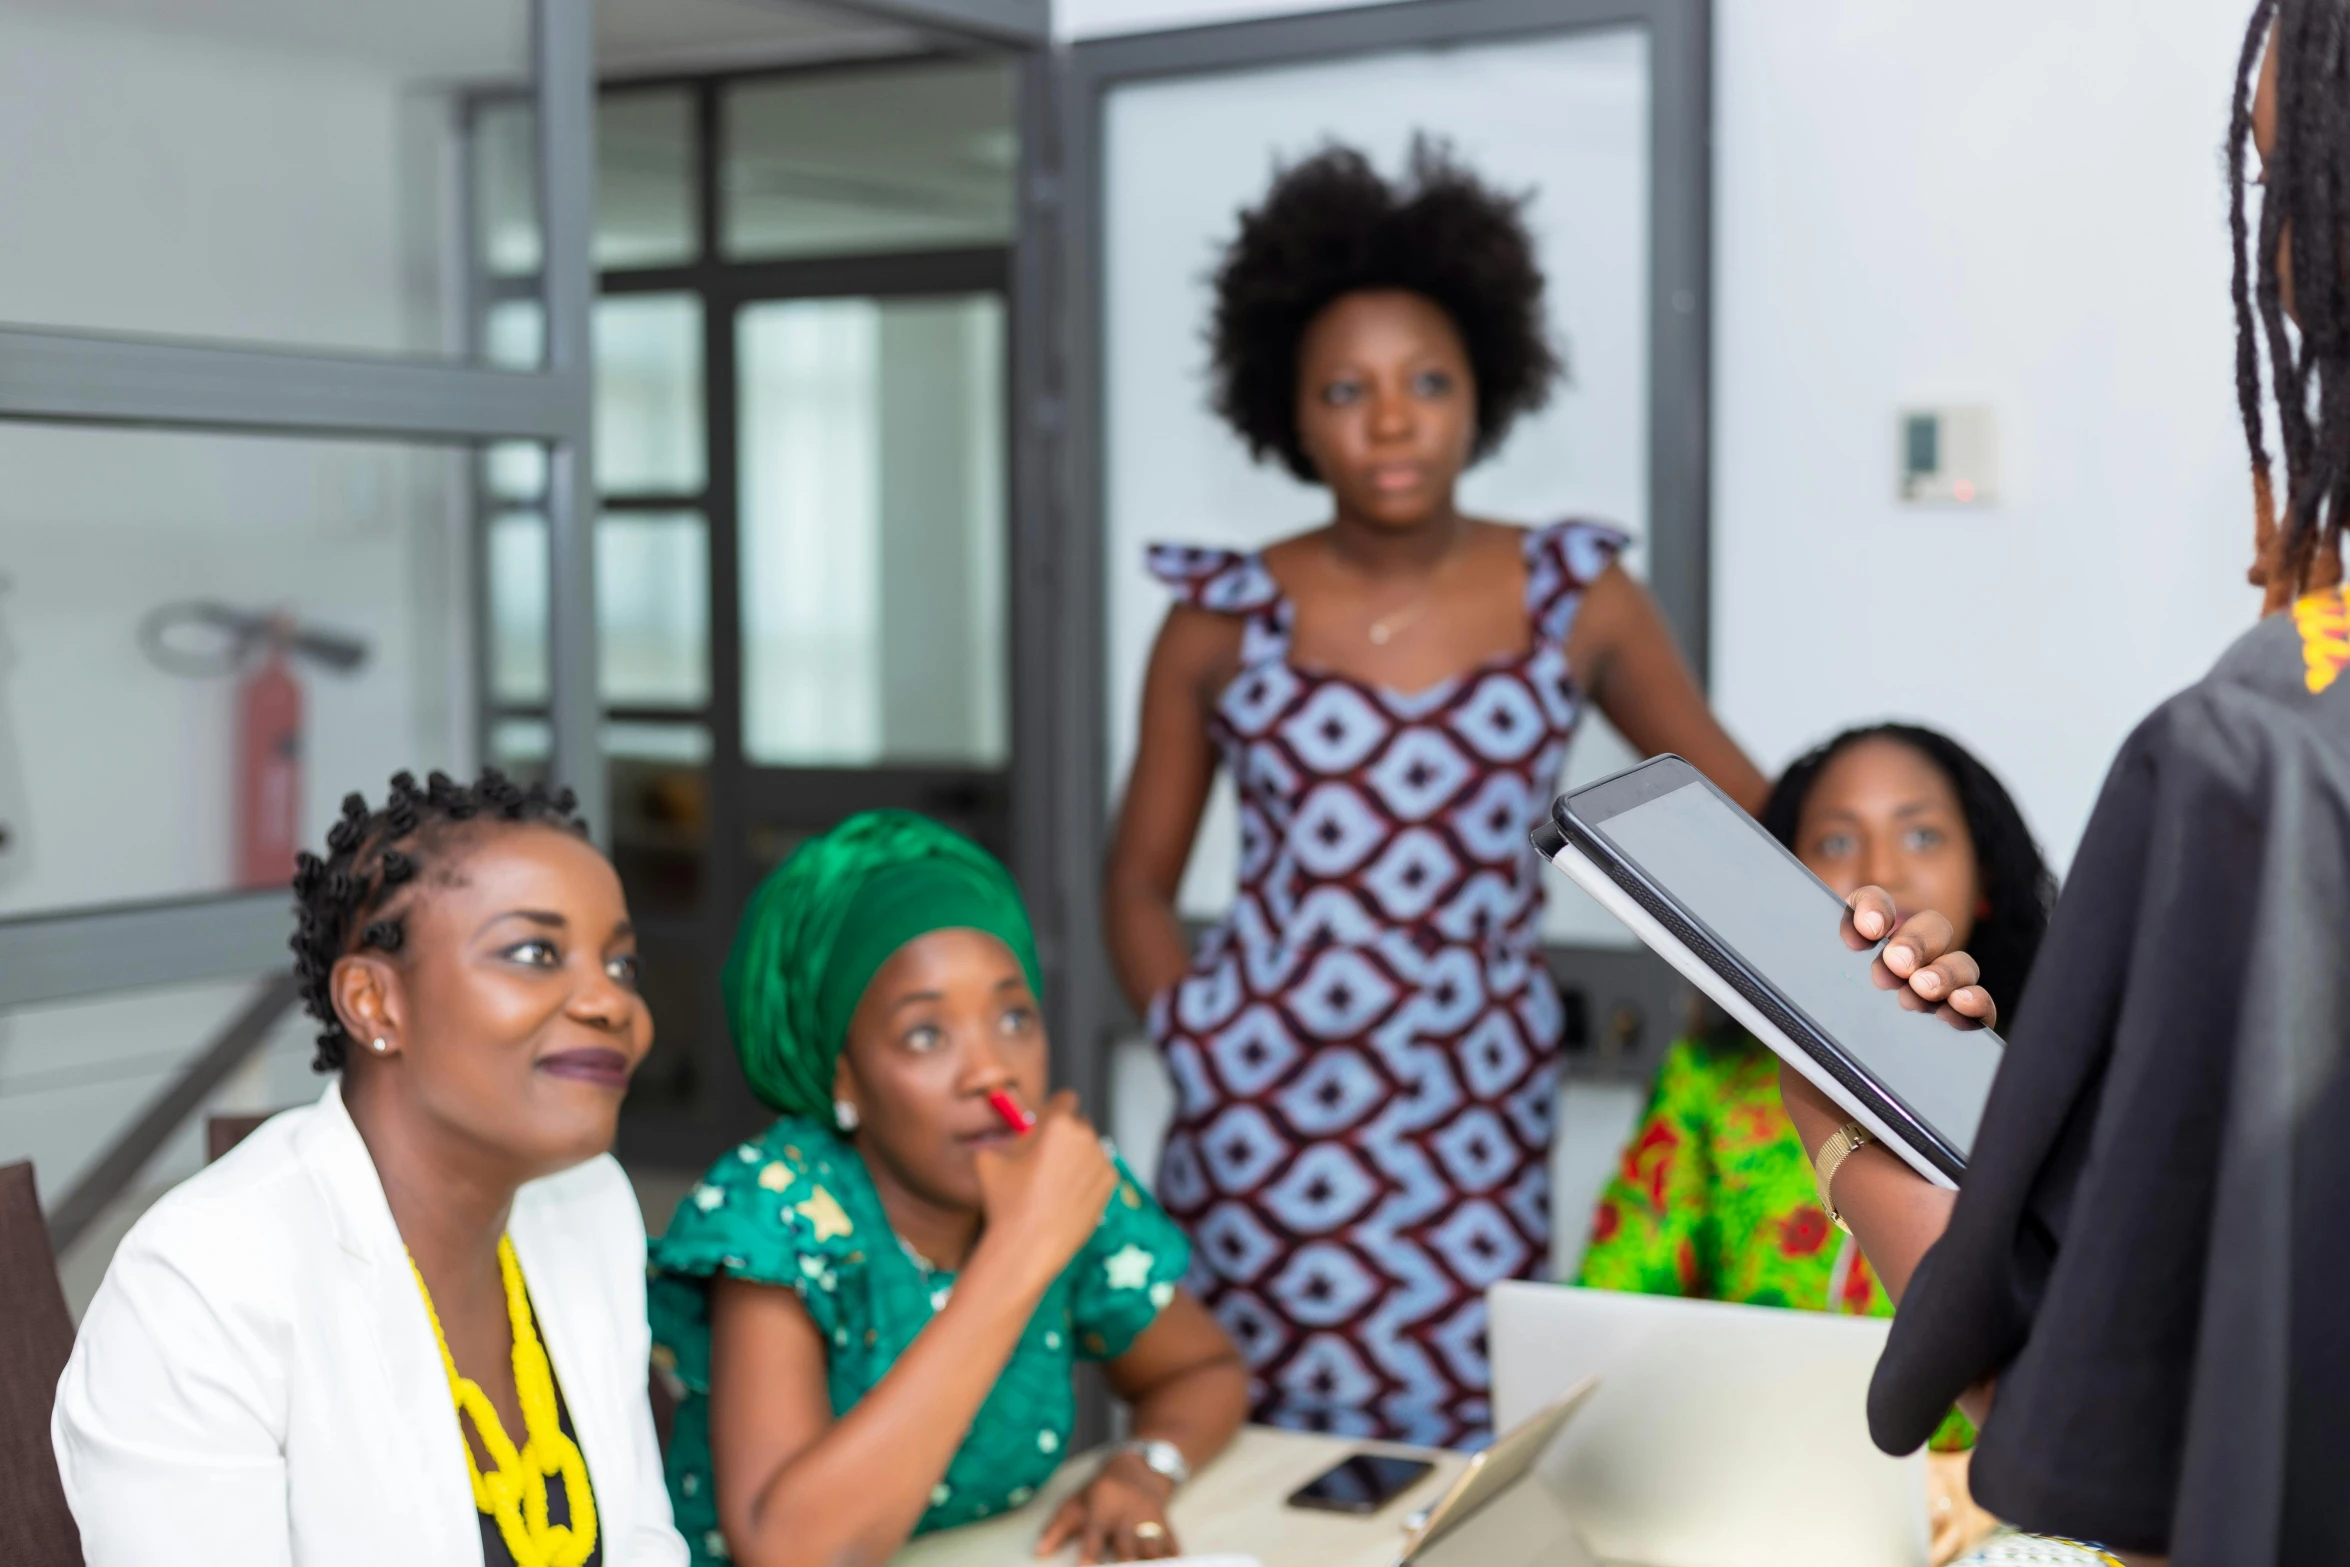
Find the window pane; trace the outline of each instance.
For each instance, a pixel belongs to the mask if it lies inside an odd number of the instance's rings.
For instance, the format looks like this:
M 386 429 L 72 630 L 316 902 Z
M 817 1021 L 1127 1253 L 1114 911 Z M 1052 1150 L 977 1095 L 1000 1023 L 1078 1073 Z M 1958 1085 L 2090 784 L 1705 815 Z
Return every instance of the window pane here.
M 483 360 L 493 367 L 533 371 L 544 365 L 545 325 L 543 308 L 537 299 L 517 298 L 495 302 L 485 313 L 483 336 Z
M 544 777 L 552 749 L 552 729 L 546 718 L 501 718 L 491 727 L 489 763 L 518 779 L 528 781 Z
M 599 99 L 597 113 L 597 228 L 594 259 L 600 268 L 618 268 L 681 264 L 693 260 L 698 248 L 693 98 L 683 89 L 607 93 Z
M 596 301 L 594 325 L 596 385 L 596 466 L 600 490 L 610 494 L 692 495 L 703 489 L 706 474 L 702 369 L 702 307 L 691 294 L 611 295 Z M 537 366 L 543 353 L 544 315 L 536 299 L 508 299 L 485 311 L 483 326 L 486 353 L 491 363 L 522 368 Z M 537 501 L 546 491 L 545 449 L 530 442 L 497 442 L 484 450 L 484 482 L 494 499 L 513 502 Z
M 8 236 L 0 251 L 0 321 L 400 356 L 462 357 L 463 282 L 443 262 L 458 246 L 460 85 L 527 84 L 530 70 L 528 0 L 404 0 L 401 5 L 83 4 L 0 6 L 0 202 Z
M 500 369 L 535 370 L 544 364 L 544 310 L 536 299 L 519 298 L 496 301 L 484 311 L 481 330 L 484 362 Z M 535 501 L 544 494 L 547 480 L 547 456 L 542 444 L 526 441 L 490 442 L 482 451 L 484 482 L 489 494 L 500 501 Z
M 596 302 L 594 330 L 596 381 L 595 468 L 600 489 L 607 494 L 695 494 L 704 487 L 706 470 L 702 386 L 702 305 L 692 294 L 610 296 Z
M 1003 58 L 935 63 L 746 83 L 728 88 L 724 103 L 724 248 L 731 258 L 762 258 L 962 248 L 1010 243 L 1017 149 L 1012 66 Z
M 681 264 L 697 255 L 699 230 L 692 95 L 682 89 L 607 92 L 597 102 L 597 221 L 593 258 L 599 267 L 618 268 Z M 474 158 L 478 247 L 481 265 L 494 278 L 534 276 L 541 266 L 541 237 L 536 170 L 536 106 L 516 97 L 485 105 L 475 113 Z
M 1005 672 L 1003 310 L 995 295 L 936 299 L 798 301 L 751 306 L 739 316 L 742 594 L 745 750 L 755 764 L 858 765 L 923 762 L 1000 765 L 1007 753 Z
M 485 102 L 474 114 L 472 148 L 474 174 L 475 228 L 481 264 L 493 277 L 533 276 L 541 266 L 541 250 L 535 109 L 526 98 Z
M 542 515 L 514 512 L 493 518 L 489 527 L 486 553 L 487 593 L 490 616 L 488 649 L 492 701 L 501 706 L 527 706 L 550 700 L 549 655 L 550 597 L 548 535 Z
M 13 585 L 0 600 L 0 799 L 10 795 L 10 846 L 0 857 L 0 914 L 283 884 L 293 843 L 316 846 L 349 789 L 379 798 L 391 773 L 472 765 L 471 631 L 463 449 L 15 425 L 0 428 L 0 571 Z M 294 645 L 282 676 L 268 670 L 262 627 L 285 613 L 310 637 Z M 249 689 L 284 705 L 248 718 L 240 700 Z M 247 773 L 246 758 L 282 754 L 293 756 L 291 775 L 272 765 Z M 247 822 L 285 827 L 262 835 Z
M 597 576 L 600 699 L 609 705 L 696 707 L 709 698 L 707 529 L 697 513 L 607 515 L 597 525 Z M 547 532 L 543 515 L 517 512 L 500 515 L 490 523 L 487 551 L 491 691 L 498 706 L 539 706 L 549 699 L 549 570 Z
M 707 528 L 698 513 L 606 515 L 600 522 L 597 545 L 598 621 L 601 644 L 600 684 L 604 702 L 625 706 L 699 706 L 709 699 L 709 565 Z
M 608 757 L 621 760 L 700 765 L 708 762 L 713 749 L 707 728 L 691 723 L 605 722 L 599 729 L 600 747 Z M 525 780 L 543 776 L 552 750 L 552 731 L 548 720 L 541 715 L 500 718 L 491 728 L 490 762 Z

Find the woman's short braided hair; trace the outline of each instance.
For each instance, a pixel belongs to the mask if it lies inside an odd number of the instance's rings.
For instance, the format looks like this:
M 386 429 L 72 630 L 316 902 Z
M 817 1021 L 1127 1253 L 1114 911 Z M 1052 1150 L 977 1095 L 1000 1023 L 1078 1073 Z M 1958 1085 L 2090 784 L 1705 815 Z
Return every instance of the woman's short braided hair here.
M 358 951 L 400 952 L 406 938 L 405 913 L 412 900 L 399 897 L 400 890 L 416 881 L 429 854 L 457 828 L 473 823 L 536 823 L 585 834 L 570 788 L 550 792 L 543 784 L 519 785 L 492 768 L 470 785 L 459 785 L 442 772 L 432 771 L 423 787 L 405 770 L 393 776 L 383 807 L 374 810 L 358 791 L 344 797 L 341 817 L 327 835 L 325 857 L 301 852 L 292 884 L 296 900 L 296 929 L 290 940 L 306 1010 L 322 1024 L 313 1066 L 320 1073 L 341 1069 L 353 1044 L 336 1013 L 330 983 L 338 960 Z

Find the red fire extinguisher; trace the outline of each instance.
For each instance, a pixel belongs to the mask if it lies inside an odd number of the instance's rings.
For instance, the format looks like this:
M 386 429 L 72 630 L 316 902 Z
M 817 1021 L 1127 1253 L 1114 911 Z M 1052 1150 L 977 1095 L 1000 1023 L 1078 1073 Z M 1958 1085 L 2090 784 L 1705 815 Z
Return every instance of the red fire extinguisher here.
M 301 838 L 303 693 L 290 668 L 282 630 L 273 624 L 264 652 L 241 681 L 237 696 L 237 886 L 252 888 L 284 886 L 290 879 Z
M 368 646 L 356 637 L 298 624 L 286 613 L 240 611 L 217 603 L 191 602 L 163 606 L 145 617 L 139 636 L 150 658 L 164 669 L 190 676 L 236 674 L 234 876 L 239 887 L 282 887 L 289 881 L 304 835 L 304 693 L 293 666 L 299 659 L 347 672 L 365 662 Z

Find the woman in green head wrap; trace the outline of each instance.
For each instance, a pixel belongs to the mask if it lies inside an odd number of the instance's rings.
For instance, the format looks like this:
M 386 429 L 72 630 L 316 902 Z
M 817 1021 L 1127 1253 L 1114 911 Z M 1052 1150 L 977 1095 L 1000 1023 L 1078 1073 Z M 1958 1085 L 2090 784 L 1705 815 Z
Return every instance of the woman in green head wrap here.
M 1085 1562 L 1175 1555 L 1164 1506 L 1183 1475 L 1224 1446 L 1245 1408 L 1245 1372 L 1223 1331 L 1178 1283 L 1190 1260 L 1186 1240 L 1061 1093 L 1046 1100 L 1048 1065 L 1032 932 L 1012 879 L 983 849 L 918 815 L 875 811 L 801 847 L 752 897 L 726 964 L 724 998 L 749 1085 L 780 1117 L 763 1137 L 725 1153 L 683 1203 L 654 1251 L 650 1307 L 657 1350 L 685 1386 L 667 1466 L 673 1504 L 697 1563 L 809 1564 L 883 1560 L 910 1535 L 1001 1513 L 1026 1503 L 1060 1463 L 1074 1423 L 1073 1362 L 1102 1360 L 1112 1387 L 1133 1405 L 1133 1436 L 1044 1527 L 1041 1549 L 1076 1543 Z M 989 1101 L 1006 1095 L 1036 1122 L 1017 1135 Z

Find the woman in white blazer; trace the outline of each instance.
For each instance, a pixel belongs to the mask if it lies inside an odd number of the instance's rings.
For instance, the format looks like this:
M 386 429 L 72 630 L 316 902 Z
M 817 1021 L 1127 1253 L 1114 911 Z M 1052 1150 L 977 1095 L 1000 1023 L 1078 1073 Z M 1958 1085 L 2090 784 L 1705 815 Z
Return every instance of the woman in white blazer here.
M 630 1567 L 682 1564 L 647 1402 L 643 1224 L 626 1178 L 608 1154 L 628 1076 L 651 1046 L 652 1024 L 634 982 L 634 941 L 616 874 L 570 820 L 570 797 L 521 790 L 493 772 L 471 787 L 399 776 L 381 812 L 350 796 L 324 860 L 303 856 L 295 953 L 311 1010 L 321 1018 L 320 1067 L 343 1072 L 315 1106 L 276 1116 L 229 1156 L 169 1194 L 125 1238 L 83 1323 L 53 1413 L 53 1443 L 90 1567 L 401 1567 L 482 1562 L 491 1567 Z

